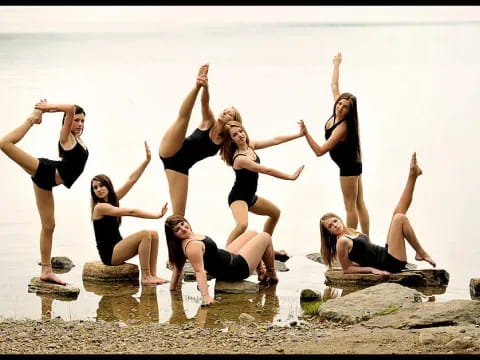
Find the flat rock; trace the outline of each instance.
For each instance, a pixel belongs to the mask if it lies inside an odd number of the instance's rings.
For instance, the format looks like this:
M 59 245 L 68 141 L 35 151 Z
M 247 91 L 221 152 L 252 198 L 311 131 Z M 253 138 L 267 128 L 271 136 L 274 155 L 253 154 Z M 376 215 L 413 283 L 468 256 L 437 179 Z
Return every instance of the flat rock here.
M 301 292 L 300 296 L 300 300 L 303 301 L 308 301 L 321 300 L 322 297 L 321 294 L 313 290 L 309 289 L 303 289 Z
M 276 271 L 283 272 L 289 271 L 289 267 L 288 269 L 285 262 L 277 261 L 279 260 L 274 260 L 274 266 Z
M 88 292 L 92 292 L 100 296 L 126 296 L 133 295 L 137 293 L 139 289 L 139 285 L 138 281 L 107 282 L 103 281 L 102 282 L 83 279 L 83 283 L 84 289 Z
M 472 299 L 476 299 L 477 300 L 480 296 L 480 278 L 472 278 L 470 281 L 470 294 Z
M 82 276 L 83 280 L 98 281 L 138 281 L 139 277 L 139 270 L 137 265 L 129 263 L 125 263 L 120 265 L 112 266 L 105 265 L 100 261 L 93 261 L 91 262 L 87 262 L 84 264 Z
M 38 277 L 33 277 L 28 285 L 28 292 L 32 293 L 36 293 L 37 295 L 48 294 L 58 294 L 60 299 L 61 298 L 69 297 L 73 298 L 77 298 L 80 291 L 80 289 L 71 285 L 72 284 L 63 285 L 47 282 L 42 280 Z
M 393 283 L 382 283 L 384 284 L 375 285 L 341 297 L 329 300 L 320 306 L 318 313 L 321 319 L 326 319 L 349 324 L 354 324 L 371 318 L 378 315 L 394 312 L 403 307 L 413 306 L 416 303 L 421 302 L 421 294 L 416 290 Z
M 259 291 L 259 285 L 253 282 L 244 280 L 240 281 L 223 281 L 217 279 L 215 285 L 215 293 L 237 294 L 241 294 L 258 293 Z

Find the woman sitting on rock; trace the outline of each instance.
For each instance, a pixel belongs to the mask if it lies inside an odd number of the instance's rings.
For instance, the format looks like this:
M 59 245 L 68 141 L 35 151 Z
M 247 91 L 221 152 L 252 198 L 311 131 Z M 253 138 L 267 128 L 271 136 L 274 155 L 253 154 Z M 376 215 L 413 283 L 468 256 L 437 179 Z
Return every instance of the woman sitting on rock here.
M 274 267 L 273 249 L 271 237 L 267 232 L 258 233 L 254 231 L 247 231 L 230 243 L 225 250 L 217 248 L 216 243 L 208 236 L 193 232 L 189 223 L 182 215 L 172 215 L 165 220 L 165 231 L 169 257 L 169 261 L 173 266 L 170 290 L 175 290 L 187 258 L 194 269 L 199 290 L 203 298 L 204 305 L 216 302 L 208 293 L 207 278 L 206 271 L 210 275 L 220 280 L 235 281 L 240 281 L 250 276 L 262 260 L 266 266 L 266 272 L 262 282 L 271 284 L 279 282 Z
M 399 272 L 404 269 L 407 262 L 405 243 L 405 238 L 416 252 L 415 260 L 425 260 L 435 268 L 436 263 L 421 246 L 406 214 L 412 200 L 414 188 L 417 178 L 423 173 L 417 163 L 415 152 L 411 158 L 409 174 L 407 182 L 398 204 L 393 213 L 385 247 L 372 244 L 366 235 L 346 227 L 341 219 L 333 213 L 326 213 L 320 220 L 321 240 L 321 252 L 324 262 L 331 267 L 333 260 L 337 257 L 344 273 L 360 273 L 387 274 Z
M 159 285 L 169 281 L 156 276 L 156 269 L 158 249 L 158 233 L 154 230 L 142 230 L 124 238 L 120 235 L 119 228 L 121 221 L 121 216 L 131 216 L 149 219 L 159 219 L 167 212 L 167 202 L 160 212 L 149 212 L 137 209 L 119 207 L 119 200 L 123 198 L 137 181 L 144 171 L 151 159 L 150 149 L 145 141 L 146 158 L 142 163 L 130 176 L 124 185 L 115 190 L 109 177 L 103 174 L 97 175 L 91 180 L 92 212 L 92 217 L 98 251 L 102 262 L 106 265 L 119 265 L 138 254 L 140 259 L 142 285 Z

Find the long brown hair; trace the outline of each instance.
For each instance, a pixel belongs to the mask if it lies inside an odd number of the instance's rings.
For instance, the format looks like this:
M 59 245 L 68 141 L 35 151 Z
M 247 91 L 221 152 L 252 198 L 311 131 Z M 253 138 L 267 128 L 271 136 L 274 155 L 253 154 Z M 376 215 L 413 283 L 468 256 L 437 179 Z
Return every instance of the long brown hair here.
M 75 104 L 74 106 L 75 108 L 74 115 L 83 114 L 85 117 L 86 115 L 85 110 L 80 106 Z M 62 121 L 62 127 L 63 125 L 66 117 L 66 113 L 64 113 Z M 59 150 L 59 157 L 62 158 L 63 158 L 63 156 L 60 152 L 60 147 Z M 83 126 L 82 133 L 79 135 L 82 135 L 84 130 L 84 128 Z
M 223 137 L 224 141 L 220 150 L 220 155 L 222 159 L 228 164 L 226 165 L 232 166 L 233 162 L 233 155 L 237 149 L 237 146 L 230 136 L 230 129 L 237 127 L 241 129 L 245 132 L 247 146 L 250 143 L 248 134 L 242 123 L 234 120 L 229 120 L 225 125 L 223 129 Z
M 337 240 L 337 236 L 330 233 L 326 227 L 324 226 L 324 222 L 333 217 L 337 218 L 343 223 L 340 217 L 333 213 L 326 213 L 321 217 L 320 222 L 321 248 L 321 255 L 324 262 L 330 269 L 332 266 L 332 264 L 337 255 L 336 248 Z
M 178 237 L 176 237 L 173 230 L 176 225 L 182 222 L 190 223 L 182 216 L 174 214 L 168 217 L 165 221 L 165 233 L 168 251 L 169 262 L 174 265 L 179 272 L 182 270 L 186 260 L 186 258 L 182 248 L 182 243 Z
M 359 161 L 361 160 L 361 150 L 359 132 L 359 127 L 357 107 L 357 99 L 353 94 L 349 93 L 342 93 L 337 99 L 334 104 L 333 109 L 333 117 L 335 121 L 336 117 L 335 110 L 337 105 L 340 100 L 345 99 L 349 101 L 350 105 L 349 111 L 344 118 L 347 126 L 347 137 L 346 142 L 349 146 L 355 150 L 356 156 L 356 160 Z
M 104 201 L 96 196 L 93 187 L 93 180 L 98 181 L 108 189 L 108 196 L 106 202 L 116 207 L 119 207 L 119 201 L 116 194 L 112 183 L 110 179 L 107 175 L 102 174 L 98 174 L 92 178 L 91 183 L 90 192 L 91 190 L 91 210 L 93 215 L 93 210 L 96 204 Z M 121 217 L 117 215 L 117 221 L 119 226 L 121 223 Z

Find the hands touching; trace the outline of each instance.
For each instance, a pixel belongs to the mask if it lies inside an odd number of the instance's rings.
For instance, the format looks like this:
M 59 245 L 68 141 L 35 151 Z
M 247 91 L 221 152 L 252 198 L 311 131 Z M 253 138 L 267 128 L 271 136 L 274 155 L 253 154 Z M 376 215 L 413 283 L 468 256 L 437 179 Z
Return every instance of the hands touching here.
M 342 61 L 342 55 L 339 51 L 336 56 L 334 56 L 332 61 L 334 65 L 339 66 Z
M 201 66 L 199 70 L 196 82 L 197 87 L 203 87 L 208 88 L 208 74 L 209 64 L 205 64 Z
M 300 133 L 304 136 L 306 136 L 308 133 L 308 131 L 305 124 L 303 120 L 300 120 L 298 123 L 298 124 L 300 127 Z

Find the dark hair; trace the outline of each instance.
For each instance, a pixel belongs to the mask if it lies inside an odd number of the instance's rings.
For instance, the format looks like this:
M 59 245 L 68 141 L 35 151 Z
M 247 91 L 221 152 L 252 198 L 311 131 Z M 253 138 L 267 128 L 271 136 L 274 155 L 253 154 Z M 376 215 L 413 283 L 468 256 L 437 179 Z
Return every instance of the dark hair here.
M 77 105 L 74 105 L 75 109 L 74 115 L 75 114 L 84 114 L 82 115 L 86 116 L 86 114 L 84 110 L 81 106 Z M 62 125 L 64 124 L 66 116 L 66 113 L 64 113 L 62 121 Z M 63 158 L 63 156 L 60 151 L 60 147 L 59 150 L 59 157 L 62 158 Z M 82 134 L 84 129 L 84 127 L 82 130 Z
M 350 104 L 350 108 L 348 113 L 346 114 L 345 119 L 347 126 L 347 137 L 346 141 L 347 145 L 354 149 L 356 154 L 356 160 L 359 161 L 361 160 L 361 151 L 359 135 L 358 113 L 357 110 L 357 102 L 356 98 L 353 94 L 349 93 L 342 93 L 337 99 L 334 104 L 333 109 L 333 118 L 336 119 L 335 109 L 337 105 L 340 100 L 344 99 L 348 100 Z
M 168 251 L 168 257 L 171 264 L 175 266 L 178 271 L 181 272 L 186 261 L 186 257 L 183 251 L 180 239 L 176 237 L 173 230 L 176 225 L 182 222 L 185 222 L 190 225 L 189 223 L 183 216 L 174 214 L 168 217 L 165 221 L 165 233 Z
M 229 166 L 233 166 L 233 155 L 237 147 L 237 146 L 230 136 L 230 129 L 236 127 L 241 128 L 245 132 L 247 145 L 249 145 L 249 137 L 247 132 L 242 123 L 232 120 L 226 123 L 223 129 L 223 136 L 224 142 L 223 140 L 222 146 L 220 150 L 220 156 Z
M 336 256 L 336 250 L 337 236 L 330 233 L 326 227 L 324 226 L 324 222 L 333 217 L 334 217 L 342 221 L 340 217 L 333 213 L 326 213 L 321 217 L 320 222 L 321 248 L 321 255 L 324 262 L 330 269 L 332 266 L 332 264 Z
M 108 203 L 116 207 L 120 206 L 119 205 L 119 201 L 116 194 L 112 183 L 109 177 L 103 174 L 100 174 L 93 177 L 91 181 L 91 187 L 90 185 L 91 195 L 91 210 L 93 215 L 93 210 L 96 204 L 104 201 L 96 196 L 93 187 L 93 181 L 99 181 L 102 185 L 106 186 L 108 190 L 108 194 L 107 203 Z M 117 221 L 119 226 L 121 223 L 121 216 L 117 216 Z

